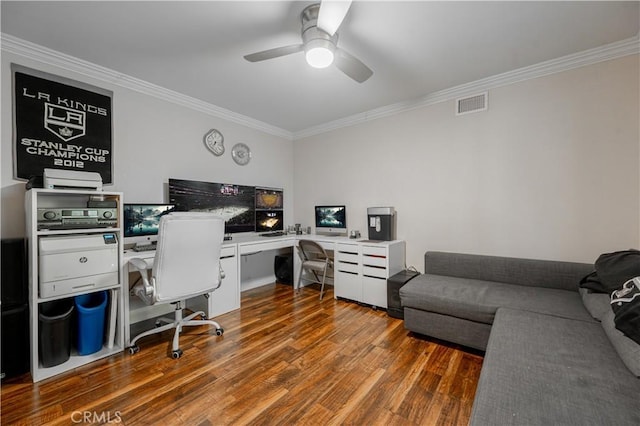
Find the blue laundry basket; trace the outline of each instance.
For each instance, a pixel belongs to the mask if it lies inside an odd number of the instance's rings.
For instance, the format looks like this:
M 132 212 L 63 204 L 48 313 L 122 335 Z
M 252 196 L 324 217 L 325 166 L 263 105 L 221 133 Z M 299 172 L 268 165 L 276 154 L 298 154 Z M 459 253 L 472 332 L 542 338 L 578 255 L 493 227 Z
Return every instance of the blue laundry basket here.
M 76 348 L 79 355 L 86 355 L 97 352 L 103 347 L 104 335 L 105 315 L 107 303 L 107 291 L 92 293 L 81 295 L 75 297 L 75 305 L 77 312 L 77 323 Z

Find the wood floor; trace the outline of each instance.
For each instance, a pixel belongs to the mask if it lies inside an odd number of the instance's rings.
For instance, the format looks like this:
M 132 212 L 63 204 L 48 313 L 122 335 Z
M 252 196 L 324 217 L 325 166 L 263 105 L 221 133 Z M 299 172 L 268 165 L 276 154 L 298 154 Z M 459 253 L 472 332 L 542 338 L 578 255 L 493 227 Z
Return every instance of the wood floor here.
M 181 336 L 182 359 L 170 359 L 170 333 L 141 339 L 139 354 L 123 353 L 33 385 L 29 375 L 3 381 L 1 387 L 1 424 L 61 424 L 101 423 L 133 425 L 279 425 L 300 424 L 321 425 L 330 424 L 467 425 L 482 363 L 481 355 L 431 341 L 406 331 L 402 321 L 389 317 L 386 312 L 335 299 L 331 291 L 319 302 L 317 289 L 305 288 L 295 295 L 290 286 L 276 284 L 242 292 L 242 309 L 216 318 L 226 330 L 221 338 L 209 327 L 189 327 Z

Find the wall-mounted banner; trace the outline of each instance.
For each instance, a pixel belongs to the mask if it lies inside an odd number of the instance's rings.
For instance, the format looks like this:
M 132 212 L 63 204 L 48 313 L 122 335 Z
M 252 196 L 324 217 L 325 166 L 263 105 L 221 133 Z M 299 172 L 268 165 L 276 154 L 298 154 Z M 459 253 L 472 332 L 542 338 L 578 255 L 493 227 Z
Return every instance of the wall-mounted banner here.
M 14 120 L 14 176 L 18 179 L 28 179 L 34 176 L 41 177 L 45 168 L 95 172 L 100 173 L 104 185 L 112 183 L 112 92 L 99 88 L 12 64 L 14 92 L 13 106 Z

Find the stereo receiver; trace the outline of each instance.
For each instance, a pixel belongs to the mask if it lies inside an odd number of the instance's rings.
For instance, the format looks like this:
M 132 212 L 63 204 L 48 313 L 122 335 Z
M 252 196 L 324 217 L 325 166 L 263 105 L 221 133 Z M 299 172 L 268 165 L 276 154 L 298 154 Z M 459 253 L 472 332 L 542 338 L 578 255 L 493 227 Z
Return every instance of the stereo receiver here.
M 99 228 L 116 227 L 118 219 L 118 212 L 117 208 L 38 208 L 38 215 L 37 220 L 38 226 L 38 230 L 47 229 L 63 229 L 86 228 Z

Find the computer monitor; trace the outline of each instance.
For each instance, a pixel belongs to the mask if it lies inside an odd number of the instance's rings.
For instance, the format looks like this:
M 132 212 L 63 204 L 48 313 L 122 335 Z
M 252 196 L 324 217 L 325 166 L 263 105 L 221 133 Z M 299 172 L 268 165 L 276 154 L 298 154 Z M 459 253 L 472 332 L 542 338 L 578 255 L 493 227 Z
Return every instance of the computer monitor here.
M 257 210 L 283 210 L 283 190 L 279 188 L 266 188 L 256 187 L 255 192 L 255 206 Z
M 257 210 L 256 213 L 256 232 L 284 231 L 283 210 L 275 210 L 271 211 L 265 210 Z
M 338 235 L 347 234 L 346 213 L 346 207 L 343 205 L 334 205 L 332 206 L 315 206 L 315 225 L 317 234 Z
M 129 204 L 125 203 L 123 206 L 124 224 L 124 245 L 142 245 L 156 242 L 161 217 L 174 211 L 175 207 L 173 204 Z
M 251 186 L 186 180 L 169 178 L 169 202 L 175 204 L 178 211 L 210 212 L 225 219 L 225 233 L 247 232 L 255 232 L 255 187 Z

